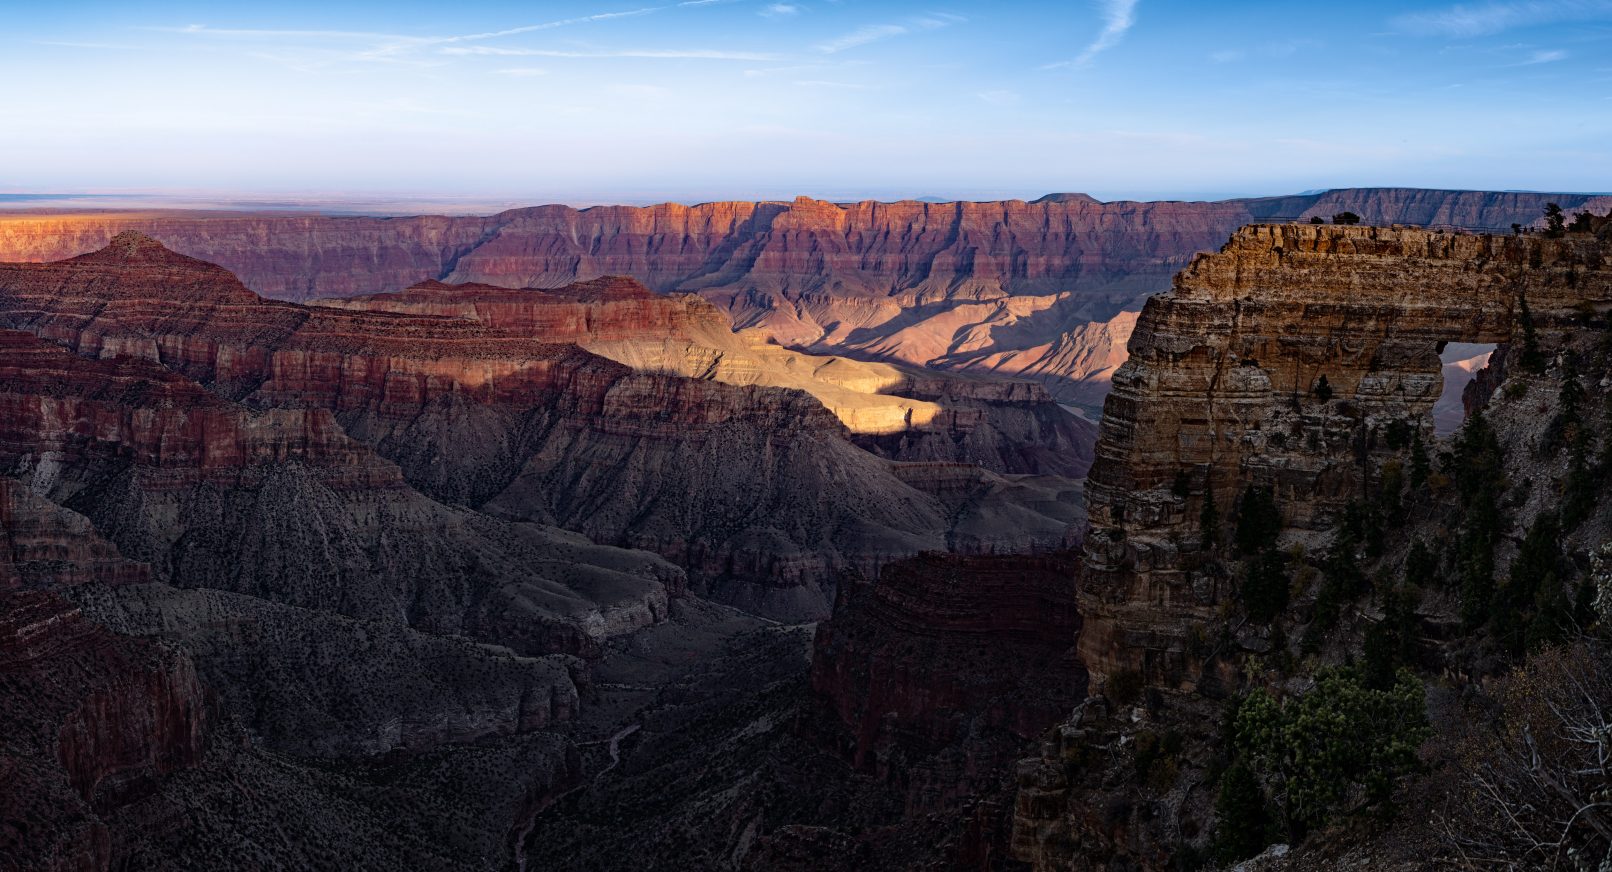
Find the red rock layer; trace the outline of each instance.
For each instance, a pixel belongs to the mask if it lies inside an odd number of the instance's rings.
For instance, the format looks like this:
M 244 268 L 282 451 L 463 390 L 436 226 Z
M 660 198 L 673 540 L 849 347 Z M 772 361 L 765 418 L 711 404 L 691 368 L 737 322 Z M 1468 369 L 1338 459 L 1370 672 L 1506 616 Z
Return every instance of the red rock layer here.
M 410 514 L 410 528 L 436 509 L 415 509 L 407 484 L 445 501 L 492 509 L 505 519 L 564 525 L 603 543 L 651 549 L 684 562 L 710 581 L 782 587 L 746 600 L 778 603 L 779 614 L 816 617 L 825 611 L 824 586 L 844 566 L 872 567 L 923 550 L 945 547 L 953 515 L 977 525 L 977 517 L 899 482 L 886 462 L 855 448 L 829 410 L 802 392 L 641 373 L 571 346 L 531 338 L 532 318 L 556 316 L 554 330 L 586 330 L 590 317 L 636 331 L 641 314 L 665 309 L 665 300 L 615 281 L 552 294 L 574 302 L 541 308 L 513 302 L 505 323 L 429 313 L 310 307 L 260 300 L 226 273 L 129 233 L 103 252 L 54 264 L 0 264 L 0 325 L 46 337 L 92 359 L 71 373 L 14 337 L 11 370 L 18 373 L 0 433 L 0 448 L 37 480 L 39 458 L 58 452 L 71 459 L 120 457 L 142 469 L 138 493 L 164 481 L 172 493 L 203 480 L 275 481 L 294 471 L 298 482 L 270 492 L 277 502 L 316 481 L 350 499 Z M 122 550 L 147 561 L 172 553 L 178 532 L 152 527 L 152 515 L 131 502 L 116 502 L 122 521 L 140 526 L 145 550 Z M 970 532 L 994 542 L 1057 539 L 1061 518 L 1032 510 L 1003 529 Z M 311 564 L 307 584 L 290 602 L 319 608 Z M 216 554 L 190 570 L 242 574 Z M 287 529 L 279 533 L 328 544 L 329 532 Z M 512 292 L 482 288 L 467 292 L 480 300 L 508 300 Z M 352 536 L 375 536 L 373 507 L 356 512 L 369 525 Z M 625 619 L 612 613 L 597 617 L 599 632 Z M 294 527 L 314 522 L 300 516 L 273 521 Z
M 1353 210 L 1370 223 L 1451 224 L 1499 229 L 1536 220 L 1548 199 L 1572 211 L 1592 202 L 1584 195 L 1351 188 L 1312 195 L 1216 202 L 1099 202 L 1081 195 L 1053 195 L 1033 202 L 836 204 L 802 198 L 790 203 L 720 203 L 574 209 L 557 205 L 519 209 L 484 218 L 349 218 L 296 215 L 111 214 L 63 216 L 18 215 L 0 221 L 0 259 L 49 260 L 96 249 L 124 229 L 141 229 L 178 250 L 224 265 L 268 297 L 297 300 L 388 291 L 427 279 L 488 282 L 495 285 L 554 287 L 606 275 L 631 275 L 658 291 L 697 291 L 728 311 L 737 326 L 765 325 L 787 343 L 914 364 L 1036 375 L 1063 401 L 1095 403 L 1103 392 L 1102 366 L 1085 366 L 1086 348 L 1057 348 L 1059 337 L 1138 305 L 1196 252 L 1212 249 L 1238 226 L 1261 219 L 1293 219 Z M 1042 298 L 1029 312 L 1017 303 Z
M 117 585 L 150 581 L 151 575 L 148 565 L 125 559 L 114 546 L 97 535 L 87 519 L 52 504 L 12 478 L 0 476 L 0 591 L 12 588 L 56 589 L 92 582 Z
M 855 767 L 907 786 L 909 813 L 939 808 L 972 790 L 986 790 L 1030 741 L 1063 718 L 1085 694 L 1085 674 L 1075 659 L 1074 644 L 1080 625 L 1075 596 L 1078 561 L 1070 554 L 1041 557 L 964 557 L 928 554 L 885 567 L 877 582 L 842 584 L 832 619 L 819 625 L 814 645 L 811 686 L 826 712 L 826 737 Z

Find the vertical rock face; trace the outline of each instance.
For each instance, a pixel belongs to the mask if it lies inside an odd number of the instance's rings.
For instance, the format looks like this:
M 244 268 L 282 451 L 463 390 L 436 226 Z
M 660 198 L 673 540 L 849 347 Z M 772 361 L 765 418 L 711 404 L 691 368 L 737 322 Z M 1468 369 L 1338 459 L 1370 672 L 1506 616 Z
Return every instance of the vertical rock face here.
M 1505 342 L 1511 337 L 1519 299 L 1525 295 L 1541 328 L 1568 323 L 1583 306 L 1612 304 L 1612 251 L 1595 237 L 1483 236 L 1400 228 L 1256 224 L 1239 231 L 1218 253 L 1200 256 L 1176 278 L 1174 291 L 1148 300 L 1108 398 L 1088 486 L 1090 523 L 1081 596 L 1083 660 L 1096 676 L 1134 670 L 1157 686 L 1190 688 L 1200 679 L 1188 632 L 1213 620 L 1222 582 L 1194 572 L 1204 500 L 1213 499 L 1221 518 L 1229 518 L 1235 498 L 1250 484 L 1272 488 L 1284 525 L 1315 530 L 1329 526 L 1340 507 L 1363 491 L 1362 463 L 1390 422 L 1405 421 L 1432 434 L 1431 412 L 1441 390 L 1439 352 L 1444 342 Z

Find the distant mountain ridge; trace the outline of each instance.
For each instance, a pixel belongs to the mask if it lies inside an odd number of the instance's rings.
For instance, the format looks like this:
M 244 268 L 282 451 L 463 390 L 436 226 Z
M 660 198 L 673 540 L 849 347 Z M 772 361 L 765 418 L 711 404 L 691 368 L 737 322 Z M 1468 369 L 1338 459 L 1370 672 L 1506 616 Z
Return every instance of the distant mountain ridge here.
M 480 217 L 364 218 L 290 214 L 21 214 L 0 218 L 0 260 L 43 261 L 96 250 L 121 230 L 140 229 L 177 251 L 221 264 L 266 297 L 296 301 L 396 291 L 427 279 L 518 287 L 554 287 L 608 275 L 633 276 L 659 292 L 695 292 L 727 311 L 736 327 L 765 327 L 783 344 L 818 352 L 948 369 L 1037 378 L 1061 401 L 1096 406 L 1120 360 L 1132 313 L 1196 253 L 1213 249 L 1242 224 L 1356 212 L 1367 223 L 1442 226 L 1508 232 L 1511 223 L 1535 223 L 1547 201 L 1571 211 L 1612 209 L 1612 197 L 1587 194 L 1355 188 L 1308 194 L 1215 201 L 1098 201 L 1084 194 L 1052 193 L 1034 201 L 832 203 L 814 200 L 592 207 L 536 206 Z M 1070 347 L 1082 335 L 1097 344 Z

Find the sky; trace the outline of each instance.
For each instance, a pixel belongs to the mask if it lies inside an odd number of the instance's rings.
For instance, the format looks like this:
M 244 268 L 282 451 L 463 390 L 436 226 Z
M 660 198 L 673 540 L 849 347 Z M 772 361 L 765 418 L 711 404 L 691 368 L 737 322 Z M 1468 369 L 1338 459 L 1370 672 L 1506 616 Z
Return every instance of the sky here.
M 1216 198 L 1374 185 L 1566 191 L 1612 191 L 1612 0 L 1500 0 L 1474 3 L 1127 0 L 992 2 L 833 0 L 578 0 L 574 2 L 182 2 L 34 3 L 0 1 L 0 76 L 7 93 L 0 129 L 0 192 L 172 192 L 306 198 L 393 196 L 578 203 L 814 197 L 990 199 L 1077 190 L 1105 199 Z

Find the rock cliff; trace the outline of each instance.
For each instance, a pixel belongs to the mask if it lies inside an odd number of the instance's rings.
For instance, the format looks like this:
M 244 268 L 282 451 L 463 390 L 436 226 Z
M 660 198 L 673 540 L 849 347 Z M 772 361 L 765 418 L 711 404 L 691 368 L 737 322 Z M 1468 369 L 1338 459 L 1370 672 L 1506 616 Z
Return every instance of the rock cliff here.
M 1200 256 L 1177 277 L 1173 291 L 1148 300 L 1108 398 L 1088 487 L 1090 527 L 1081 596 L 1083 660 L 1096 676 L 1135 670 L 1156 686 L 1191 688 L 1202 678 L 1188 632 L 1211 624 L 1226 593 L 1224 581 L 1193 572 L 1205 499 L 1213 500 L 1220 518 L 1229 518 L 1233 502 L 1249 484 L 1272 489 L 1286 527 L 1319 530 L 1330 527 L 1344 504 L 1364 492 L 1368 456 L 1387 447 L 1383 435 L 1396 420 L 1432 434 L 1431 413 L 1440 393 L 1443 342 L 1507 342 L 1525 297 L 1541 330 L 1574 325 L 1585 307 L 1612 305 L 1612 264 L 1606 244 L 1585 233 L 1560 238 L 1458 234 L 1407 228 L 1257 225 L 1241 229 L 1217 253 Z
M 328 307 L 462 318 L 498 331 L 573 344 L 641 371 L 666 373 L 736 385 L 790 388 L 810 393 L 833 413 L 864 444 L 896 460 L 971 461 L 999 473 L 1084 475 L 1095 428 L 1058 408 L 1038 383 L 954 376 L 883 363 L 801 353 L 781 347 L 765 330 L 733 331 L 726 315 L 699 297 L 684 294 L 658 295 L 633 279 L 609 277 L 551 289 L 504 289 L 482 284 L 421 283 L 402 292 L 319 302 Z
M 1196 253 L 1214 248 L 1239 226 L 1259 220 L 1295 220 L 1353 210 L 1369 223 L 1447 224 L 1506 232 L 1512 222 L 1533 223 L 1548 199 L 1571 211 L 1594 204 L 1586 195 L 1483 192 L 1377 188 L 1215 202 L 1100 202 L 1081 195 L 1053 195 L 1033 202 L 836 204 L 804 198 L 781 202 L 589 208 L 542 206 L 475 218 L 390 218 L 174 213 L 9 216 L 0 219 L 0 259 L 45 261 L 94 250 L 125 229 L 142 230 L 181 252 L 222 264 L 269 298 L 297 300 L 392 291 L 428 279 L 553 288 L 606 275 L 633 275 L 655 290 L 697 292 L 727 311 L 737 326 L 765 326 L 786 345 L 908 364 L 1034 375 L 1060 400 L 1095 406 L 1104 389 L 1102 360 L 1117 340 L 1095 329 L 1091 348 L 1062 339 L 1134 309 Z

